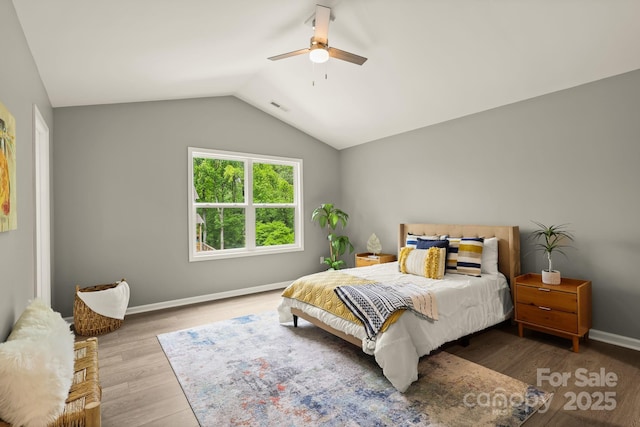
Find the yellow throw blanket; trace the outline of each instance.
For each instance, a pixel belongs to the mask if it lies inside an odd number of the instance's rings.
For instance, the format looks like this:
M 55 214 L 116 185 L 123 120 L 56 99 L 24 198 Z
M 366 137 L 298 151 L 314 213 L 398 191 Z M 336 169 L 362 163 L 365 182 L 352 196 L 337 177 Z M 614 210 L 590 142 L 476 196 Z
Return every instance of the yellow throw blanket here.
M 352 312 L 347 308 L 334 291 L 335 287 L 347 285 L 353 286 L 376 283 L 375 281 L 369 280 L 332 270 L 317 273 L 301 277 L 295 281 L 283 291 L 282 296 L 304 302 L 310 304 L 351 322 L 364 326 L 360 320 L 354 316 Z M 384 332 L 390 324 L 395 323 L 405 310 L 400 310 L 393 313 L 384 324 L 380 332 Z

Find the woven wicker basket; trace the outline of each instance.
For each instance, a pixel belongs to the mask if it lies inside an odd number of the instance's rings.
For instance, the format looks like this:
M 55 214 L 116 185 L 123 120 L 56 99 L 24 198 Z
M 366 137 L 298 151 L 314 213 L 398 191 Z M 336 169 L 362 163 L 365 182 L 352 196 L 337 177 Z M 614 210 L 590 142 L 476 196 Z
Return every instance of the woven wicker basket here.
M 111 284 L 98 285 L 82 288 L 76 285 L 76 291 L 74 303 L 74 310 L 73 314 L 74 320 L 74 327 L 76 334 L 84 336 L 96 336 L 114 331 L 122 326 L 123 320 L 104 316 L 93 311 L 78 297 L 78 292 L 92 292 L 105 290 L 115 287 L 119 282 Z

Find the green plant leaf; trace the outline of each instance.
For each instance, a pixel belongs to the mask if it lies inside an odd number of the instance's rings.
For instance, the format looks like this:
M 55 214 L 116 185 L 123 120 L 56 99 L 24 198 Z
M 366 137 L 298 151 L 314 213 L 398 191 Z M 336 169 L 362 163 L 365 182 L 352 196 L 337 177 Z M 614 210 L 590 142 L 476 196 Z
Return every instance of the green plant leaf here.
M 333 229 L 335 229 L 339 220 L 339 218 L 335 213 L 331 213 L 329 216 L 329 226 Z
M 333 232 L 340 223 L 344 229 L 347 224 L 349 216 L 346 212 L 336 208 L 332 203 L 325 203 L 315 208 L 311 216 L 312 221 L 317 222 L 320 227 L 328 230 L 327 238 L 329 242 L 329 247 L 330 253 L 329 257 L 325 257 L 324 262 L 332 268 L 337 269 L 345 265 L 344 261 L 338 258 L 348 252 L 354 252 L 354 248 L 346 235 L 339 235 Z
M 561 254 L 566 257 L 566 255 L 562 249 L 571 246 L 565 242 L 570 242 L 574 240 L 573 234 L 567 228 L 568 224 L 550 225 L 548 226 L 542 223 L 536 221 L 532 221 L 538 228 L 533 231 L 529 236 L 530 239 L 535 241 L 534 247 L 534 251 L 539 251 L 545 253 L 548 259 L 549 265 L 549 271 L 553 270 L 552 253 L 556 252 Z

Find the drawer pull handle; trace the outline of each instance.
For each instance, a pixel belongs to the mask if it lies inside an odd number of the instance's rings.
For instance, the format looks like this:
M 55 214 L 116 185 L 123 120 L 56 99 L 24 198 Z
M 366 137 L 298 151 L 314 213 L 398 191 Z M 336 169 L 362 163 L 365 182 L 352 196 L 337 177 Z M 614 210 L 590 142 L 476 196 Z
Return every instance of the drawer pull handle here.
M 539 291 L 550 292 L 550 289 L 544 288 L 538 288 Z
M 538 308 L 543 310 L 550 311 L 551 311 L 551 308 L 542 306 L 539 306 Z

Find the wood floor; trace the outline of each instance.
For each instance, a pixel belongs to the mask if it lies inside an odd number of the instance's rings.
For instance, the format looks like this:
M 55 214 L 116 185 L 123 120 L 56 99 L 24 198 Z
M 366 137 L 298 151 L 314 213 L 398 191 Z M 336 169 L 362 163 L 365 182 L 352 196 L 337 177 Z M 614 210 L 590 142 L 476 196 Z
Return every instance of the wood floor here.
M 623 426 L 640 427 L 640 352 L 593 341 L 581 343 L 578 355 L 569 351 L 570 341 L 539 333 L 527 332 L 525 338 L 518 338 L 515 326 L 504 324 L 475 335 L 467 347 L 454 344 L 446 345 L 446 351 L 556 394 L 546 412 L 535 414 L 524 426 Z M 103 388 L 102 421 L 104 427 L 169 426 L 185 427 L 198 425 L 179 384 L 157 340 L 155 335 L 247 314 L 275 310 L 279 300 L 280 291 L 269 292 L 160 311 L 128 316 L 120 329 L 99 338 L 100 379 Z M 578 368 L 586 368 L 588 377 L 604 370 L 617 376 L 617 386 L 581 386 L 580 373 L 576 374 Z M 553 379 L 563 373 L 572 375 L 564 385 L 551 384 L 546 380 L 538 384 L 537 368 L 547 368 Z M 593 407 L 605 392 L 609 392 L 608 398 L 600 402 L 603 407 L 616 407 L 612 410 L 584 409 Z M 572 392 L 578 399 L 572 402 Z

